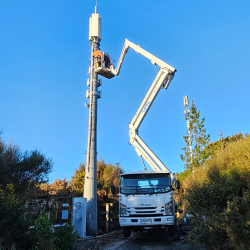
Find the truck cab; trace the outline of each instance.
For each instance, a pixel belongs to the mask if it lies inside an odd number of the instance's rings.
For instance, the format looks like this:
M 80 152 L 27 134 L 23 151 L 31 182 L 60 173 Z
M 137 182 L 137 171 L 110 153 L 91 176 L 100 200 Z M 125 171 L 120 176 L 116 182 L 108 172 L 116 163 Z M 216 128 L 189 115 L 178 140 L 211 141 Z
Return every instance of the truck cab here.
M 136 231 L 143 231 L 144 227 L 153 227 L 168 228 L 170 235 L 175 235 L 175 210 L 173 196 L 173 192 L 174 188 L 172 186 L 175 179 L 174 175 L 166 171 L 162 171 L 142 170 L 143 171 L 131 172 L 126 172 L 121 174 L 119 194 L 119 222 L 123 229 L 124 237 L 129 237 L 131 233 L 131 230 Z

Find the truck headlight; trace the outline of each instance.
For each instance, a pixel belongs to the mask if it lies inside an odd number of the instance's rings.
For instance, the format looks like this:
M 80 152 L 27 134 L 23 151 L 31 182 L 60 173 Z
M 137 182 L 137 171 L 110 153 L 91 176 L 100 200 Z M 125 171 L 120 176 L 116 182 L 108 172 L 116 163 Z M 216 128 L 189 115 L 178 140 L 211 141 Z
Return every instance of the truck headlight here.
M 165 206 L 165 211 L 166 215 L 173 215 L 173 205 L 171 200 L 170 202 L 166 203 Z
M 127 216 L 127 209 L 125 204 L 121 203 L 120 204 L 120 216 Z

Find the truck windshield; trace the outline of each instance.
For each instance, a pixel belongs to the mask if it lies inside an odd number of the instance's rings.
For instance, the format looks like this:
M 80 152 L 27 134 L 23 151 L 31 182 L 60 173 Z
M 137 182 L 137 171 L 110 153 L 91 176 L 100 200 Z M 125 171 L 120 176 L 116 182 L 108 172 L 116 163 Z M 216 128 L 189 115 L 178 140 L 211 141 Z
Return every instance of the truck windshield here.
M 146 194 L 165 193 L 171 191 L 170 176 L 169 174 L 165 173 L 161 174 L 158 173 L 154 174 L 135 174 L 123 175 L 121 176 L 120 187 L 120 193 L 125 194 Z

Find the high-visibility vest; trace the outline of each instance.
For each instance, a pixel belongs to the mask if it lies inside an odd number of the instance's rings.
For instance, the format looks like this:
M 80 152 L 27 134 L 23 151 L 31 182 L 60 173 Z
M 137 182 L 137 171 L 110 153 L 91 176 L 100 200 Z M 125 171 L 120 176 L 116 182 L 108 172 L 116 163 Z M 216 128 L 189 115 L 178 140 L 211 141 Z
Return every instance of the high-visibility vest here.
M 99 57 L 103 56 L 102 55 L 102 52 L 100 50 L 96 50 L 98 51 L 93 52 L 92 56 L 96 58 Z

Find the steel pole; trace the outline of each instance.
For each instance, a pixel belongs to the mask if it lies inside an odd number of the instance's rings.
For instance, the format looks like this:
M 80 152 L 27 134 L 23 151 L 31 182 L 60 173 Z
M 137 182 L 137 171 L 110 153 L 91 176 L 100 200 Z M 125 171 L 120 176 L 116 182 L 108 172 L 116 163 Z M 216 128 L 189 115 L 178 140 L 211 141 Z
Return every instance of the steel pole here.
M 87 198 L 87 216 L 86 220 L 87 224 L 87 235 L 94 235 L 98 231 L 97 214 L 97 129 L 96 131 L 97 123 L 97 110 L 98 88 L 98 76 L 95 72 L 96 67 L 92 53 L 96 51 L 99 46 L 97 39 L 94 39 L 91 43 L 91 55 L 90 78 L 89 115 L 88 141 L 87 149 L 86 162 L 85 172 L 84 193 L 84 198 Z

